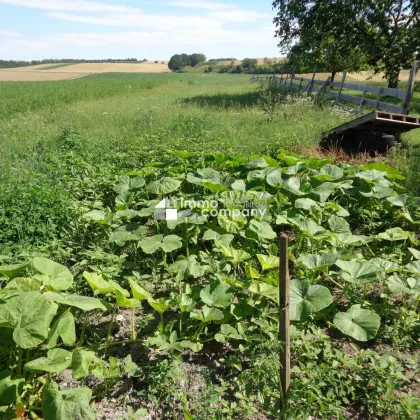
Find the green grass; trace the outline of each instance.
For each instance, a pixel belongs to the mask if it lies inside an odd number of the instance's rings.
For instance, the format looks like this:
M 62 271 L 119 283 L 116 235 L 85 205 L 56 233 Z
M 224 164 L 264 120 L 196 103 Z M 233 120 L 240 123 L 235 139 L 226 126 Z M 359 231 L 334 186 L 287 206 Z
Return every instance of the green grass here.
M 71 81 L 24 83 L 5 83 L 0 85 L 4 94 L 0 112 L 0 163 L 3 177 L 10 172 L 7 167 L 37 170 L 38 162 L 30 157 L 40 140 L 55 141 L 65 129 L 77 132 L 91 148 L 99 153 L 105 148 L 120 147 L 126 148 L 148 145 L 157 149 L 185 149 L 197 151 L 215 151 L 222 150 L 245 154 L 264 152 L 272 148 L 288 147 L 294 150 L 303 150 L 316 146 L 323 132 L 349 119 L 336 110 L 322 109 L 309 102 L 300 103 L 292 101 L 279 108 L 277 116 L 270 123 L 266 114 L 257 103 L 259 96 L 259 87 L 248 82 L 249 76 L 214 74 L 167 74 L 155 75 L 133 74 L 105 74 Z
M 134 196 L 126 195 L 121 189 L 126 179 L 118 177 L 148 165 L 145 176 L 154 179 L 153 170 L 179 181 L 204 166 L 214 166 L 235 177 L 238 169 L 225 155 L 266 154 L 274 158 L 280 148 L 313 152 L 318 146 L 322 133 L 354 117 L 326 104 L 317 104 L 304 96 L 275 97 L 261 94 L 259 85 L 249 83 L 249 75 L 187 74 L 103 74 L 72 81 L 1 83 L 0 128 L 0 259 L 9 263 L 44 255 L 73 268 L 78 294 L 92 294 L 81 280 L 83 270 L 97 272 L 124 284 L 131 275 L 145 280 L 160 297 L 169 297 L 168 290 L 179 286 L 158 275 L 165 265 L 139 253 L 137 241 L 121 248 L 109 240 L 108 233 L 127 223 L 123 211 L 106 221 L 90 220 L 85 213 L 108 213 L 127 208 L 135 213 L 149 204 L 152 196 L 132 185 Z M 414 353 L 418 314 L 398 299 L 392 302 L 396 309 L 383 303 L 382 291 L 375 288 L 366 296 L 366 287 L 354 287 L 353 300 L 367 299 L 366 307 L 377 310 L 380 306 L 384 320 L 377 346 L 352 348 L 351 341 L 335 334 L 324 318 L 317 319 L 318 326 L 303 322 L 293 331 L 292 348 L 294 371 L 289 418 L 341 418 L 355 409 L 373 418 L 391 418 L 414 408 L 415 400 L 410 395 L 414 380 L 406 381 L 401 372 L 414 379 L 419 370 Z M 189 366 L 197 365 L 201 392 L 179 394 L 179 383 L 185 382 L 179 371 L 181 362 L 167 356 L 148 358 L 148 352 L 127 346 L 123 350 L 145 361 L 134 389 L 141 389 L 141 398 L 160 407 L 188 408 L 196 414 L 195 418 L 255 418 L 256 411 L 264 419 L 278 417 L 264 417 L 261 397 L 278 398 L 278 371 L 275 341 L 271 338 L 260 343 L 250 339 L 248 353 L 228 351 L 228 358 L 220 362 L 220 367 L 206 366 L 192 354 Z M 376 233 L 381 226 L 408 227 L 405 211 L 416 214 L 414 205 L 406 210 L 394 209 L 399 218 L 383 202 L 363 196 L 370 181 L 363 181 L 363 188 L 358 188 L 351 167 L 344 167 L 349 176 L 334 206 L 297 210 L 316 223 L 326 223 L 330 215 L 351 206 L 352 212 L 346 216 L 356 234 Z M 291 240 L 292 275 L 298 277 L 306 273 L 297 258 L 309 253 L 340 252 L 340 259 L 370 259 L 379 255 L 401 262 L 403 258 L 412 258 L 402 242 L 392 242 L 379 249 L 370 242 L 356 250 L 350 245 L 337 250 L 328 242 L 319 242 L 321 237 L 299 234 L 299 240 Z M 409 151 L 398 149 L 388 158 L 408 175 L 408 185 L 414 190 L 420 183 L 414 150 L 420 134 L 418 129 L 404 138 Z M 308 159 L 308 166 L 296 178 L 304 189 L 309 187 L 304 178 L 312 178 L 317 189 L 330 175 L 318 171 L 326 161 Z M 297 215 L 287 192 L 269 189 L 278 207 L 268 220 L 274 227 L 277 216 L 285 209 Z M 149 335 L 159 326 L 145 301 L 136 326 Z M 262 307 L 260 301 L 254 321 L 270 320 L 275 338 L 278 326 L 273 323 L 275 306 Z M 243 175 L 245 181 L 261 188 L 258 160 Z M 342 292 L 335 288 L 337 276 L 333 273 L 321 279 L 318 272 L 309 270 L 314 282 L 330 283 L 335 297 Z M 188 241 L 193 256 L 203 244 L 198 232 L 207 226 L 185 226 L 198 242 Z M 198 156 L 183 160 L 168 152 L 182 150 L 198 152 Z M 236 233 L 234 248 L 246 241 L 252 244 L 257 238 Z M 303 168 L 294 165 L 294 156 L 288 156 L 288 176 Z M 264 242 L 263 254 L 277 253 L 276 245 Z M 172 324 L 173 310 L 166 312 L 167 329 L 179 328 Z M 94 337 L 96 330 L 88 326 L 85 337 Z M 118 210 L 115 201 L 117 191 L 121 192 Z M 255 257 L 257 251 L 251 246 L 246 249 Z M 341 310 L 346 311 L 350 303 L 345 300 Z M 220 404 L 226 402 L 224 414 L 220 413 Z M 395 190 L 404 193 L 403 188 L 395 184 Z M 241 269 L 240 276 L 247 277 L 246 269 Z M 355 193 L 364 205 L 358 206 Z M 378 192 L 389 189 L 380 185 Z M 184 326 L 189 322 L 185 313 Z M 150 229 L 158 229 L 152 222 Z M 204 246 L 200 258 L 206 254 Z

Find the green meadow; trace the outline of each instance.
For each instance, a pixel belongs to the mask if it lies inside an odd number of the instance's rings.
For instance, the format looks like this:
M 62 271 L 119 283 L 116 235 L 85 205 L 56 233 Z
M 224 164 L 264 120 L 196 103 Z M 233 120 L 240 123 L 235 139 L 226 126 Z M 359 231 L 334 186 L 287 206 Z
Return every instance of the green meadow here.
M 388 156 L 346 156 L 338 150 L 322 151 L 319 145 L 322 133 L 354 117 L 327 102 L 288 92 L 269 92 L 249 81 L 249 75 L 183 73 L 177 74 L 115 74 L 93 75 L 65 82 L 0 82 L 0 417 L 6 420 L 18 417 L 54 419 L 71 420 L 78 418 L 205 420 L 209 419 L 346 418 L 397 419 L 416 418 L 420 414 L 419 363 L 420 242 L 418 236 L 420 130 L 410 132 Z M 289 235 L 292 380 L 287 407 L 281 399 L 278 330 L 278 236 L 282 231 Z M 195 207 L 191 216 L 174 221 L 154 219 L 154 208 L 164 198 L 216 202 L 225 210 L 242 210 L 250 204 L 267 206 L 264 215 L 231 217 L 228 212 L 214 216 Z

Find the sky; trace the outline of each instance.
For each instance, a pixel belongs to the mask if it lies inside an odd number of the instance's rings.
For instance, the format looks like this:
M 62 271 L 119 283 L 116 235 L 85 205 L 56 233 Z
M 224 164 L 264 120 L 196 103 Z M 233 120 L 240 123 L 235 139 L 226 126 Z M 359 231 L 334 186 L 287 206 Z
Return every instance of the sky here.
M 247 57 L 280 57 L 274 33 L 272 0 L 91 0 L 0 0 L 0 59 L 26 60 L 56 58 L 75 58 L 93 59 L 116 58 L 132 58 L 154 60 L 168 60 L 174 53 L 203 53 L 209 58 L 234 57 L 240 59 Z

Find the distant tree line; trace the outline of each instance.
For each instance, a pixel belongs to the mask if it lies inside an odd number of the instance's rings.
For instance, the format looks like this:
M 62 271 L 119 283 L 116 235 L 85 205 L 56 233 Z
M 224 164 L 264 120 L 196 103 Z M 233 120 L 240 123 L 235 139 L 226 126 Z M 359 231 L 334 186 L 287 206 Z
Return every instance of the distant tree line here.
M 265 58 L 263 64 L 258 64 L 258 59 L 249 58 L 245 58 L 239 65 L 235 64 L 236 60 L 231 60 L 230 64 L 222 67 L 218 69 L 218 73 L 227 73 L 238 74 L 247 73 L 272 74 L 276 74 L 281 73 L 285 71 L 285 62 L 276 62 L 276 60 Z M 214 71 L 214 67 L 211 65 L 207 68 L 207 72 L 211 72 Z
M 137 63 L 147 62 L 147 59 L 139 60 L 135 58 L 117 59 L 112 59 L 111 58 L 107 59 L 52 59 L 34 60 L 30 61 L 8 60 L 0 60 L 0 68 L 10 68 L 30 66 L 36 65 L 47 64 L 54 64 L 63 63 L 68 64 L 91 63 L 124 63 L 128 62 Z
M 222 61 L 235 61 L 238 59 L 231 57 L 229 58 L 219 58 L 211 59 L 207 61 L 210 64 L 215 64 Z
M 199 53 L 194 53 L 189 55 L 187 54 L 177 54 L 172 56 L 168 64 L 169 69 L 173 71 L 181 71 L 184 67 L 189 66 L 194 67 L 199 64 L 206 61 L 206 55 Z

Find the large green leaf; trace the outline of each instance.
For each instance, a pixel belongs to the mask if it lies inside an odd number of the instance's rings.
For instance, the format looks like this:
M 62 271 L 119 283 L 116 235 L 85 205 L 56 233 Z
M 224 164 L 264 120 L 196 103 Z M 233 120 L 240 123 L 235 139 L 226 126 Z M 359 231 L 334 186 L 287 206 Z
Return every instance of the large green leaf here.
M 323 227 L 319 225 L 312 220 L 305 217 L 301 215 L 296 216 L 288 220 L 299 229 L 310 236 L 315 238 L 318 237 L 320 238 L 325 237 L 326 231 Z
M 203 322 L 218 321 L 223 320 L 224 316 L 223 312 L 220 310 L 215 308 L 211 308 L 207 306 L 205 306 L 200 310 L 196 309 L 190 312 L 190 317 L 194 319 L 197 319 Z
M 344 171 L 340 167 L 330 164 L 328 164 L 323 166 L 320 170 L 319 174 L 313 176 L 311 177 L 320 181 L 333 181 L 341 179 L 344 175 Z
M 72 286 L 73 282 L 73 277 L 69 269 L 62 265 L 43 257 L 37 257 L 32 260 L 32 264 L 34 268 L 38 273 L 42 274 L 42 280 L 45 286 L 50 286 L 56 290 L 66 290 Z
M 266 297 L 276 302 L 278 302 L 278 297 L 279 291 L 278 287 L 273 286 L 264 282 L 253 280 L 250 286 L 249 287 L 249 291 L 252 293 Z
M 387 201 L 391 203 L 393 206 L 398 207 L 404 207 L 408 204 L 410 197 L 408 194 L 401 194 L 403 195 L 398 195 L 390 197 L 387 198 Z
M 3 290 L 4 291 L 14 291 L 22 293 L 32 291 L 40 291 L 42 284 L 40 280 L 29 278 L 23 278 L 17 277 L 7 283 Z
M 299 261 L 310 270 L 321 270 L 335 264 L 338 258 L 338 254 L 308 254 L 300 256 Z
M 404 267 L 404 270 L 417 275 L 420 275 L 420 260 L 416 260 L 408 264 Z
M 89 351 L 78 348 L 73 351 L 71 364 L 72 368 L 73 377 L 77 379 L 83 378 L 87 377 L 91 373 L 98 377 L 102 377 L 105 371 L 105 366 L 103 361 L 98 357 L 94 351 Z
M 221 250 L 224 256 L 230 260 L 234 264 L 248 260 L 252 256 L 249 254 L 245 251 L 241 249 L 236 249 L 232 247 L 227 247 L 221 246 Z
M 0 406 L 5 405 L 9 405 L 15 403 L 21 395 L 23 386 L 25 382 L 25 378 L 13 379 L 11 377 L 11 371 L 2 371 L 0 374 Z
M 420 260 L 420 250 L 414 249 L 416 248 L 411 248 L 409 247 L 408 249 L 413 256 L 416 260 Z
M 16 344 L 20 347 L 26 349 L 37 346 L 47 339 L 50 324 L 58 309 L 57 305 L 45 296 L 35 291 L 25 292 L 9 299 L 4 304 L 0 304 L 0 326 L 2 326 L 13 329 L 13 338 Z
M 257 254 L 257 257 L 261 265 L 263 271 L 268 270 L 279 267 L 279 257 L 273 255 L 269 255 Z
M 139 189 L 143 187 L 145 184 L 145 179 L 140 176 L 136 176 L 132 178 L 129 176 L 124 175 L 119 177 L 117 185 L 114 187 L 114 191 L 120 194 L 126 191 Z
M 238 333 L 237 329 L 232 326 L 229 324 L 222 324 L 220 329 L 220 333 L 215 334 L 215 340 L 219 342 L 227 342 L 231 339 L 240 340 L 245 338 L 242 335 Z
M 266 177 L 267 184 L 271 185 L 270 186 L 278 188 L 282 186 L 283 182 L 282 175 L 282 173 L 280 169 L 274 169 L 267 174 Z
M 197 260 L 197 256 L 192 255 L 187 258 L 181 259 L 177 261 L 169 266 L 169 271 L 174 274 L 176 274 L 176 278 L 181 281 L 186 279 L 190 277 L 198 278 L 204 275 L 208 267 L 200 264 Z
M 213 230 L 209 229 L 207 229 L 203 236 L 203 240 L 214 241 L 215 246 L 219 248 L 222 246 L 229 247 L 234 238 L 234 235 L 230 234 L 220 234 Z
M 133 280 L 129 278 L 129 283 L 132 291 L 133 297 L 138 300 L 146 300 L 152 298 L 152 295 L 146 290 Z
M 69 308 L 59 319 L 55 321 L 49 333 L 48 343 L 47 348 L 54 348 L 57 344 L 58 339 L 60 336 L 64 344 L 69 345 L 74 344 L 76 340 L 75 323 L 74 317 Z
M 335 264 L 343 270 L 341 274 L 342 278 L 347 281 L 351 283 L 359 284 L 363 284 L 372 282 L 378 279 L 379 273 L 379 269 L 377 266 L 369 264 L 364 262 L 348 261 L 338 260 Z
M 0 274 L 11 279 L 12 279 L 18 276 L 28 267 L 29 263 L 23 263 L 19 264 L 15 264 L 5 265 L 0 266 Z
M 172 307 L 172 301 L 164 298 L 154 299 L 149 297 L 148 301 L 149 305 L 154 309 L 160 314 L 164 313 Z
M 102 294 L 111 293 L 115 292 L 116 288 L 114 282 L 105 280 L 102 275 L 95 273 L 84 272 L 83 275 L 86 280 L 94 293 L 97 294 Z
M 404 180 L 405 178 L 398 170 L 383 163 L 371 163 L 358 168 L 361 170 L 367 171 L 370 170 L 376 170 L 381 172 L 385 172 L 388 179 L 393 179 Z
M 161 196 L 168 194 L 174 191 L 178 190 L 182 183 L 180 180 L 175 179 L 168 177 L 162 177 L 164 178 L 154 181 L 150 182 L 147 186 L 147 192 Z
M 47 357 L 42 357 L 29 362 L 25 364 L 24 369 L 28 371 L 35 372 L 41 372 L 58 373 L 69 367 L 71 363 L 72 359 L 72 353 L 66 350 L 62 349 L 52 349 L 47 352 Z
M 139 244 L 145 254 L 152 254 L 160 249 L 167 253 L 173 251 L 182 247 L 182 242 L 181 238 L 176 235 L 169 235 L 164 237 L 163 235 L 154 235 L 156 236 L 147 237 L 143 238 L 139 243 Z
M 296 321 L 306 320 L 310 314 L 317 312 L 329 306 L 334 301 L 330 292 L 326 287 L 318 285 L 312 285 L 307 281 L 294 280 L 290 282 L 290 319 Z
M 277 237 L 276 233 L 273 230 L 268 222 L 264 221 L 258 221 L 254 219 L 250 221 L 249 228 L 249 229 L 254 232 L 257 236 L 259 238 L 269 239 L 273 239 Z
M 389 289 L 393 292 L 398 292 L 418 296 L 420 295 L 420 278 L 404 278 L 396 274 L 393 275 L 388 278 L 387 283 Z
M 335 315 L 334 320 L 334 325 L 343 333 L 359 341 L 367 341 L 375 338 L 380 326 L 380 318 L 374 311 L 370 310 L 362 309 L 360 305 L 354 305 L 346 312 L 340 312 Z
M 64 305 L 76 307 L 84 311 L 91 311 L 95 309 L 99 309 L 104 311 L 107 309 L 104 305 L 100 300 L 96 298 L 77 295 L 62 295 L 58 293 L 50 292 L 46 292 L 44 295 L 58 303 Z
M 76 388 L 63 391 L 59 391 L 50 387 L 44 394 L 42 404 L 42 409 L 44 420 L 96 420 L 96 415 L 90 407 L 90 401 L 92 397 L 92 391 L 88 388 Z
M 136 299 L 129 298 L 127 297 L 118 290 L 116 290 L 116 304 L 117 308 L 122 307 L 135 309 L 133 308 L 139 308 L 142 306 L 140 301 Z
M 200 293 L 200 297 L 204 303 L 210 306 L 214 306 L 222 308 L 226 308 L 230 305 L 233 294 L 229 285 L 220 282 L 216 282 L 209 285 L 202 289 Z
M 393 242 L 394 241 L 405 241 L 412 238 L 412 233 L 404 230 L 399 227 L 395 227 L 387 230 L 377 235 L 377 238 Z
M 315 201 L 309 198 L 300 198 L 295 201 L 294 206 L 297 209 L 303 209 L 309 211 L 313 210 L 311 209 L 314 208 L 318 208 L 319 206 L 319 204 Z
M 247 223 L 247 219 L 246 218 L 242 216 L 236 217 L 234 218 L 223 215 L 219 213 L 217 217 L 218 222 L 221 228 L 222 227 L 226 232 L 231 233 L 238 233 L 245 227 Z
M 344 218 L 336 216 L 337 215 L 333 215 L 329 218 L 328 223 L 331 231 L 336 234 L 351 234 L 350 226 L 346 220 Z
M 127 224 L 129 225 L 121 226 L 118 228 L 110 235 L 109 240 L 119 246 L 123 246 L 126 242 L 135 241 L 141 240 L 144 235 L 148 230 L 147 226 L 143 226 L 136 224 Z

